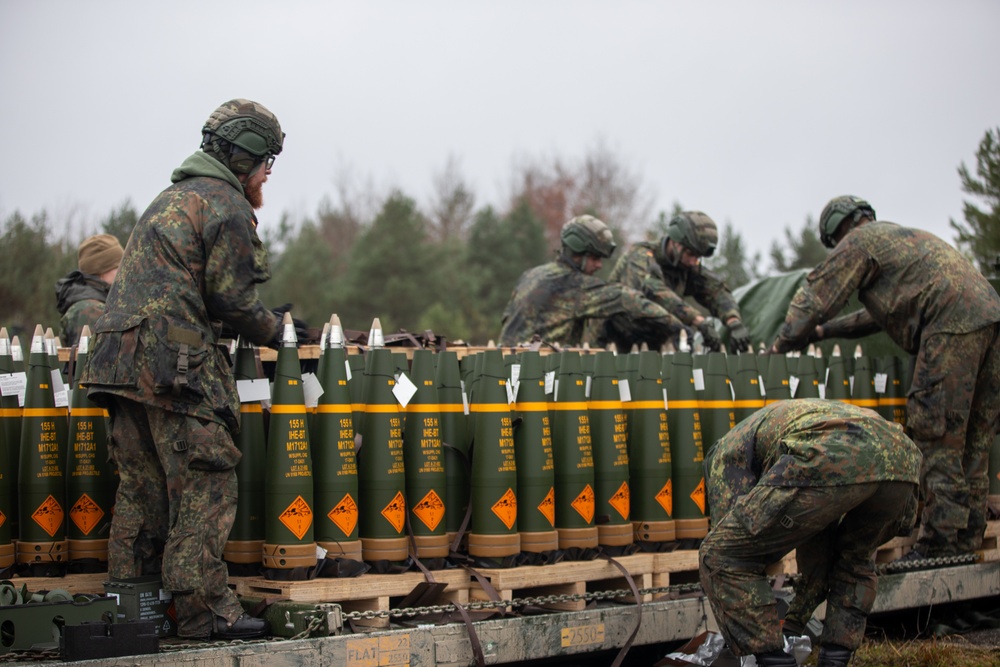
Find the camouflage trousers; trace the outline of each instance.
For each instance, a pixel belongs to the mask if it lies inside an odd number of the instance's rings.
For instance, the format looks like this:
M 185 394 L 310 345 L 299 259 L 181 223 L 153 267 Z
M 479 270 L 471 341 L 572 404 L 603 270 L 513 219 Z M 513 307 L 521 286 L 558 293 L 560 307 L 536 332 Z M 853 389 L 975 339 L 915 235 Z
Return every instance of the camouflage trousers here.
M 234 622 L 243 611 L 237 597 L 228 587 L 228 572 L 221 556 L 236 514 L 237 486 L 235 467 L 241 456 L 225 426 L 141 404 L 116 396 L 110 406 L 111 427 L 110 452 L 120 471 L 120 481 L 109 540 L 109 575 L 116 578 L 128 578 L 161 572 L 164 589 L 173 591 L 179 636 L 191 638 L 207 638 L 211 633 L 215 614 Z
M 765 570 L 795 548 L 800 578 L 786 619 L 803 627 L 822 600 L 827 600 L 826 620 L 821 641 L 854 649 L 860 645 L 876 593 L 874 551 L 903 528 L 912 528 L 915 484 L 892 481 L 825 487 L 776 487 L 760 485 L 739 499 L 733 509 L 710 531 L 700 547 L 700 579 L 720 629 L 730 648 L 738 655 L 758 654 L 783 648 L 783 638 L 776 600 L 767 580 Z
M 971 553 L 980 547 L 987 520 L 988 472 L 989 455 L 1000 417 L 1000 325 L 993 325 L 969 334 L 940 334 L 928 337 L 921 342 L 907 403 L 907 432 L 922 451 L 921 486 L 924 503 L 920 533 L 915 548 L 925 556 L 938 557 Z

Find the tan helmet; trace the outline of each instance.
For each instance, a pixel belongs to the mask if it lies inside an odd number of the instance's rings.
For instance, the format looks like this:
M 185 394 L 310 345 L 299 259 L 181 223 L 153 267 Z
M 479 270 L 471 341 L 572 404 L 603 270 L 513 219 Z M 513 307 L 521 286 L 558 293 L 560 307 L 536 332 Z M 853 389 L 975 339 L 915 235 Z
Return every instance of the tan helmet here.
M 674 216 L 669 223 L 667 233 L 661 241 L 661 250 L 666 256 L 666 242 L 668 238 L 684 246 L 701 257 L 712 257 L 718 243 L 718 232 L 716 224 L 708 215 L 699 211 L 685 211 Z
M 875 220 L 876 216 L 873 208 L 866 200 L 850 195 L 836 197 L 829 201 L 822 211 L 819 222 L 820 240 L 826 248 L 833 248 L 836 244 L 834 237 L 841 224 L 848 218 L 853 222 L 865 217 Z

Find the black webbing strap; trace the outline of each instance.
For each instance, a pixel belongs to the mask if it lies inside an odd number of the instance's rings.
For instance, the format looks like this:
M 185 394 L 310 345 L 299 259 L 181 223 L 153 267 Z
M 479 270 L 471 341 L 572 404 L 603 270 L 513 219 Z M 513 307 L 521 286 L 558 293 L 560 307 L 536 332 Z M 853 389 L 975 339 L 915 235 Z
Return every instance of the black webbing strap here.
M 612 664 L 611 667 L 619 667 L 627 654 L 636 637 L 641 625 L 642 617 L 642 600 L 633 578 L 625 567 L 620 563 L 614 559 L 601 553 L 599 557 L 607 561 L 617 568 L 623 575 L 631 590 L 636 601 L 637 611 L 636 623 L 632 632 L 620 650 Z

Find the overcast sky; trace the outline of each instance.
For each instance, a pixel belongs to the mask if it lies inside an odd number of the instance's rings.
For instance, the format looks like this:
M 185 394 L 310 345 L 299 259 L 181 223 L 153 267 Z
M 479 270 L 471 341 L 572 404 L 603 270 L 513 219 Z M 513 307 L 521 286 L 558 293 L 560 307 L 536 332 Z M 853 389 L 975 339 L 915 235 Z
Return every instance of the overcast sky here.
M 738 227 L 753 248 L 766 250 L 788 224 L 796 229 L 835 195 L 850 193 L 868 198 L 881 218 L 929 230 L 952 241 L 948 218 L 960 219 L 963 195 L 956 169 L 963 162 L 974 167 L 974 153 L 986 129 L 1000 126 L 1000 2 L 993 0 L 639 2 L 628 0 L 281 2 L 176 1 L 161 3 L 0 0 L 0 123 L 4 137 L 0 171 L 0 218 L 47 210 L 57 229 L 94 227 L 128 197 L 139 211 L 166 185 L 172 169 L 197 148 L 202 124 L 217 105 L 235 96 L 256 99 L 276 113 L 288 137 L 266 188 L 262 224 L 275 225 L 284 211 L 295 221 L 314 216 L 322 198 L 335 198 L 335 180 L 348 169 L 358 183 L 370 179 L 380 188 L 398 187 L 424 205 L 431 195 L 433 178 L 454 155 L 480 204 L 503 204 L 514 160 L 527 155 L 578 158 L 601 140 L 641 177 L 659 211 L 676 201 Z

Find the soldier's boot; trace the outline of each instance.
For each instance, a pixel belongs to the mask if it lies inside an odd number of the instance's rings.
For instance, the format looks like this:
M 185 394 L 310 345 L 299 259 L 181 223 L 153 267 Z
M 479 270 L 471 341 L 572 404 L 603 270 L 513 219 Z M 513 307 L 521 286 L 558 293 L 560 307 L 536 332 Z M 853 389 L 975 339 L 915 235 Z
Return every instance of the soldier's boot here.
M 797 667 L 797 662 L 791 654 L 786 653 L 782 650 L 776 650 L 765 653 L 755 654 L 755 656 L 758 667 Z
M 817 667 L 847 667 L 852 657 L 853 651 L 842 646 L 834 644 L 824 644 L 820 648 L 817 664 Z

